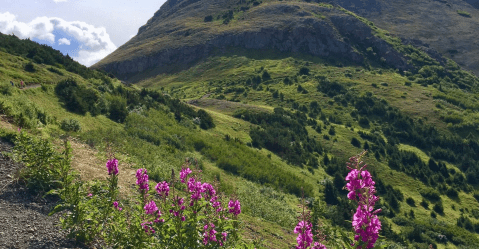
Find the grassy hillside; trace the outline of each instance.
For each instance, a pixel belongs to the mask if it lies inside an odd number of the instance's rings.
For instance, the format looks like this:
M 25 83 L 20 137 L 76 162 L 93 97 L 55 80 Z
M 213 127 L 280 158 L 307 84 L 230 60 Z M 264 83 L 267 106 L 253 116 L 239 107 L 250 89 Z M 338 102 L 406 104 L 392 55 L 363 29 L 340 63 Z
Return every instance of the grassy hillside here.
M 364 149 L 369 151 L 364 159 L 376 182 L 383 226 L 381 234 L 391 246 L 404 246 L 412 248 L 427 248 L 430 243 L 439 248 L 473 247 L 479 243 L 478 165 L 477 114 L 477 78 L 461 70 L 451 60 L 443 65 L 411 46 L 406 46 L 377 28 L 377 34 L 411 57 L 415 70 L 401 73 L 381 65 L 379 58 L 372 59 L 370 65 L 357 65 L 344 60 L 325 59 L 299 54 L 279 54 L 273 51 L 261 53 L 238 49 L 212 56 L 190 68 L 177 73 L 155 76 L 129 88 L 99 72 L 86 70 L 84 75 L 75 74 L 57 65 L 41 65 L 31 58 L 0 51 L 2 68 L 0 108 L 5 122 L 27 129 L 29 133 L 56 141 L 65 135 L 78 138 L 102 155 L 112 150 L 135 168 L 146 167 L 153 182 L 168 180 L 172 169 L 179 170 L 186 157 L 197 159 L 205 180 L 219 180 L 219 191 L 238 196 L 242 203 L 243 240 L 259 239 L 266 248 L 289 248 L 294 241 L 293 230 L 303 189 L 309 208 L 321 217 L 327 228 L 351 232 L 350 215 L 354 205 L 345 198 L 346 160 Z M 40 87 L 22 90 L 8 85 L 11 79 L 23 79 L 28 82 L 42 83 Z M 330 233 L 329 244 L 340 237 Z M 34 73 L 26 70 L 27 64 L 33 65 Z

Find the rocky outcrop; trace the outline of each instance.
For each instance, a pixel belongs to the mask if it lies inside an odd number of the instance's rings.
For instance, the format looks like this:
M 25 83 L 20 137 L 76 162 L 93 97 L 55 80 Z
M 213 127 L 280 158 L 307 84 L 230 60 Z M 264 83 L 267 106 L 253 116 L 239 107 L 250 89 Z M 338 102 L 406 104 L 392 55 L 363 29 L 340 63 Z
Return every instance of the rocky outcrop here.
M 255 14 L 264 15 L 274 13 L 283 13 L 294 14 L 297 18 L 292 21 L 285 19 L 276 22 L 272 25 L 266 25 L 256 29 L 243 31 L 236 29 L 217 34 L 199 44 L 176 47 L 166 47 L 154 53 L 144 56 L 102 65 L 103 69 L 109 72 L 113 72 L 117 77 L 127 80 L 132 76 L 147 70 L 154 71 L 154 75 L 187 68 L 197 61 L 207 57 L 215 51 L 224 51 L 230 47 L 258 50 L 272 49 L 281 52 L 303 53 L 326 58 L 329 57 L 343 59 L 359 64 L 363 63 L 365 58 L 354 47 L 373 47 L 380 58 L 384 59 L 386 64 L 394 68 L 405 70 L 409 69 L 406 59 L 389 44 L 383 40 L 374 36 L 370 27 L 354 17 L 338 11 L 327 20 L 312 17 L 311 13 L 318 13 L 322 11 L 331 12 L 328 8 L 315 8 L 310 12 L 301 11 L 299 7 L 282 4 L 276 4 L 260 11 Z M 208 30 L 196 31 L 200 37 L 202 32 L 208 32 Z M 176 33 L 177 36 L 185 34 Z

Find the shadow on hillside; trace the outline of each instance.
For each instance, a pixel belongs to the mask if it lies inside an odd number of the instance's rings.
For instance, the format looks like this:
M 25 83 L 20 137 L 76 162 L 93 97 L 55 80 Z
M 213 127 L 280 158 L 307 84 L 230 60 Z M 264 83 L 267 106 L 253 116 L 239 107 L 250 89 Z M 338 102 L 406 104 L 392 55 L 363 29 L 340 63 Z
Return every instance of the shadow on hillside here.
M 214 49 L 206 58 L 202 58 L 188 64 L 179 66 L 172 66 L 167 69 L 167 74 L 173 74 L 188 70 L 206 61 L 212 57 L 245 57 L 252 60 L 280 60 L 290 58 L 297 60 L 301 60 L 307 63 L 318 64 L 341 67 L 354 66 L 365 66 L 353 62 L 349 60 L 332 57 L 325 57 L 313 56 L 305 53 L 297 52 L 279 52 L 274 49 L 246 49 L 234 47 L 229 47 L 222 49 Z M 152 68 L 142 72 L 142 73 L 135 75 L 133 74 L 125 75 L 126 78 L 119 77 L 131 84 L 135 84 L 148 79 L 153 78 L 159 75 L 154 68 Z M 302 63 L 298 63 L 298 66 L 302 66 Z M 165 68 L 161 68 L 161 70 L 165 70 Z

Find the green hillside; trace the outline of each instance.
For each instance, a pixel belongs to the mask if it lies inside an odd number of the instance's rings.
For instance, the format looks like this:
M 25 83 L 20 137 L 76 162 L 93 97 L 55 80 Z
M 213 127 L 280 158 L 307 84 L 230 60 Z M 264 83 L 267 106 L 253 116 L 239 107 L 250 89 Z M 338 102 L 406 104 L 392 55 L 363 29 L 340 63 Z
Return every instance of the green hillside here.
M 1 87 L 0 110 L 5 117 L 2 123 L 24 128 L 32 135 L 58 141 L 66 135 L 81 140 L 102 155 L 112 150 L 136 169 L 146 168 L 152 181 L 161 182 L 170 178 L 172 169 L 178 172 L 186 158 L 196 158 L 205 180 L 219 182 L 219 190 L 227 194 L 235 194 L 242 203 L 242 241 L 249 243 L 255 238 L 265 248 L 289 248 L 295 243 L 293 231 L 303 194 L 315 216 L 320 217 L 328 234 L 328 246 L 333 248 L 342 231 L 351 234 L 351 211 L 355 208 L 344 191 L 347 159 L 365 149 L 369 151 L 364 159 L 373 175 L 380 200 L 376 205 L 383 225 L 381 232 L 382 240 L 392 248 L 426 248 L 431 244 L 438 248 L 472 248 L 479 244 L 479 181 L 478 105 L 477 78 L 446 58 L 434 59 L 418 48 L 405 44 L 369 21 L 339 7 L 313 3 L 264 1 L 238 4 L 253 12 L 280 4 L 303 6 L 308 12 L 318 5 L 322 9 L 313 18 L 322 19 L 322 13 L 332 13 L 328 20 L 347 20 L 364 29 L 368 38 L 361 41 L 362 34 L 345 28 L 340 41 L 351 46 L 350 55 L 360 54 L 365 60 L 315 56 L 308 53 L 270 49 L 259 50 L 231 46 L 225 51 L 213 49 L 207 56 L 187 65 L 172 64 L 173 70 L 159 74 L 157 68 L 121 75 L 137 83 L 129 87 L 101 72 L 84 68 L 53 50 L 30 41 L 2 35 L 0 55 Z M 247 12 L 240 9 L 205 23 L 203 12 L 184 25 L 214 25 L 220 29 L 241 28 L 242 16 Z M 141 34 L 98 65 L 112 63 L 135 49 L 151 48 L 148 44 L 137 46 L 132 42 L 143 42 Z M 20 81 L 42 84 L 38 88 L 20 89 L 10 86 L 9 80 Z M 142 30 L 154 40 L 156 16 Z M 2 127 L 4 137 L 12 137 L 11 132 Z

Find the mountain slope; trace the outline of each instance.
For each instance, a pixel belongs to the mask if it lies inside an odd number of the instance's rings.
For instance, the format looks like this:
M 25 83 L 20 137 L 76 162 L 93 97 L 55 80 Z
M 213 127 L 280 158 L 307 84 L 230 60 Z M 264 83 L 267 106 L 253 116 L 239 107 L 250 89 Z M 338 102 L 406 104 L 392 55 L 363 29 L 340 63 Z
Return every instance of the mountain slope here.
M 403 38 L 421 41 L 446 56 L 453 59 L 462 67 L 475 73 L 475 75 L 479 75 L 479 45 L 477 41 L 479 37 L 475 31 L 479 28 L 479 1 L 475 0 L 418 0 L 414 1 L 404 0 L 393 1 L 381 0 L 334 0 L 330 2 L 336 3 L 349 10 L 374 22 L 377 26 Z M 420 46 L 422 42 L 412 41 L 412 43 Z
M 185 69 L 194 63 L 211 55 L 227 51 L 232 47 L 257 50 L 272 49 L 282 52 L 304 53 L 322 57 L 341 59 L 360 64 L 365 61 L 364 50 L 369 47 L 377 48 L 378 58 L 383 58 L 386 65 L 403 70 L 411 69 L 406 62 L 406 58 L 400 54 L 388 43 L 374 36 L 374 29 L 342 9 L 330 5 L 301 2 L 284 2 L 266 1 L 262 3 L 256 2 L 247 2 L 195 1 L 184 1 L 175 3 L 174 1 L 165 4 L 146 25 L 140 28 L 138 35 L 101 61 L 94 65 L 93 68 L 101 68 L 116 75 L 121 78 L 136 81 L 163 73 Z M 212 22 L 204 22 L 208 16 L 212 18 Z

